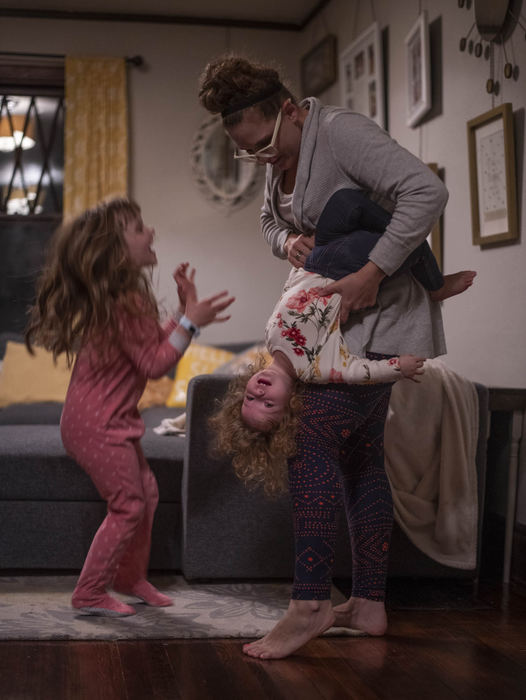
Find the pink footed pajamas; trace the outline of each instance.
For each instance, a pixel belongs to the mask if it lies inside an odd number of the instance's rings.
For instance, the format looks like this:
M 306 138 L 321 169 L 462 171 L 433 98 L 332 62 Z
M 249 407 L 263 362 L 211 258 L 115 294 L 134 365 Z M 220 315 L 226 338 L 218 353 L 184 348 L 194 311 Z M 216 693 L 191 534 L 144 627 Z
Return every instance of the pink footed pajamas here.
M 145 580 L 149 560 L 152 523 L 158 500 L 158 492 L 156 480 L 145 459 L 140 444 L 140 439 L 144 433 L 144 424 L 136 407 L 149 378 L 159 378 L 180 359 L 189 342 L 186 336 L 176 331 L 176 321 L 171 320 L 162 328 L 153 318 L 135 317 L 120 309 L 119 342 L 105 350 L 97 344 L 86 342 L 79 351 L 73 371 L 61 419 L 62 440 L 66 450 L 90 476 L 100 495 L 108 503 L 107 515 L 94 537 L 72 598 L 74 608 L 108 608 L 107 588 L 113 586 L 117 591 L 130 592 Z

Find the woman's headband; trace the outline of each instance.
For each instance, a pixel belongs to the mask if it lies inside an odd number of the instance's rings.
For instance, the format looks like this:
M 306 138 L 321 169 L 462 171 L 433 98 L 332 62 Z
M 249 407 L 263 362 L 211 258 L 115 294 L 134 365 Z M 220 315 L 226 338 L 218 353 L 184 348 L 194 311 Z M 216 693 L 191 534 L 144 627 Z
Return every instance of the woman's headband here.
M 278 93 L 284 86 L 280 83 L 274 83 L 271 87 L 232 103 L 224 109 L 221 113 L 222 118 L 256 104 Z

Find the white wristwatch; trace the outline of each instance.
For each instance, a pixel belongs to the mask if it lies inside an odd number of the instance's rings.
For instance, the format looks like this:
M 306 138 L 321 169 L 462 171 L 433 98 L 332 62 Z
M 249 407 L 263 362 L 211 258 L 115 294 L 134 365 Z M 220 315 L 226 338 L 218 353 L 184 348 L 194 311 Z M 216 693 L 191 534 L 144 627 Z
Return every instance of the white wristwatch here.
M 194 338 L 198 337 L 200 333 L 200 328 L 195 325 L 185 314 L 179 319 L 179 324 L 184 328 L 190 333 L 191 333 Z

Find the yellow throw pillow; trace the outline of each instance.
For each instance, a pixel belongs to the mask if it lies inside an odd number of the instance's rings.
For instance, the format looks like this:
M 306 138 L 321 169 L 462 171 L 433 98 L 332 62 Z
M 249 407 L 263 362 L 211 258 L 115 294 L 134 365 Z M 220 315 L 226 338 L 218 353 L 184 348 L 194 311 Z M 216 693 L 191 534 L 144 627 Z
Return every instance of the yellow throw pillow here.
M 34 348 L 35 355 L 30 354 L 24 344 L 8 341 L 0 375 L 0 408 L 15 403 L 28 403 L 46 401 L 64 402 L 72 370 L 67 367 L 65 355 L 59 356 L 55 365 L 52 354 L 42 348 Z
M 223 366 L 217 369 L 217 373 L 234 375 L 239 374 L 248 370 L 249 366 L 254 364 L 262 356 L 266 367 L 270 364 L 272 359 L 264 343 L 260 343 L 251 346 L 245 350 L 237 354 Z
M 152 406 L 161 405 L 166 405 L 166 401 L 171 392 L 173 384 L 173 378 L 166 376 L 164 376 L 158 379 L 150 379 L 148 380 L 144 391 L 138 403 L 138 410 L 141 411 Z
M 234 357 L 234 353 L 209 346 L 200 345 L 192 343 L 187 349 L 177 366 L 176 373 L 171 393 L 165 404 L 170 407 L 184 407 L 186 404 L 186 394 L 188 384 L 191 378 L 198 375 L 211 373 L 218 367 Z

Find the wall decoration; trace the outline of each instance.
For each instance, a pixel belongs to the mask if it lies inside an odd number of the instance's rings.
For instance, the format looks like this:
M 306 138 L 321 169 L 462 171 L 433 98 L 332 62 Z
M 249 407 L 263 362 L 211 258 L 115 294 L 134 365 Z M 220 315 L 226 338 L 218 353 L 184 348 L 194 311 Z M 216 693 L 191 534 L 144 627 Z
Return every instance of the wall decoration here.
M 257 163 L 234 159 L 235 146 L 224 130 L 220 115 L 214 115 L 206 118 L 197 130 L 191 149 L 191 163 L 196 182 L 201 191 L 212 204 L 225 213 L 229 213 L 245 206 L 257 195 L 261 193 L 262 185 L 264 178 L 265 168 L 259 167 Z
M 373 119 L 380 127 L 385 128 L 383 63 L 379 27 L 376 22 L 371 25 L 350 44 L 340 55 L 341 104 L 347 108 L 365 115 Z
M 467 127 L 470 181 L 473 244 L 482 246 L 495 243 L 511 241 L 518 238 L 515 160 L 512 104 L 505 103 L 469 121 Z
M 428 242 L 437 261 L 439 268 L 443 270 L 442 236 L 441 218 L 440 216 L 435 223 L 428 237 Z M 438 177 L 439 171 L 437 163 L 427 163 L 428 166 Z
M 483 58 L 489 62 L 489 76 L 486 82 L 486 92 L 492 95 L 498 95 L 500 91 L 500 84 L 497 73 L 502 69 L 504 78 L 518 81 L 520 72 L 519 66 L 512 63 L 514 53 L 512 45 L 509 57 L 506 48 L 506 42 L 510 42 L 517 25 L 523 29 L 526 39 L 526 27 L 521 21 L 522 15 L 518 14 L 522 4 L 506 0 L 473 0 L 473 3 L 463 0 L 458 0 L 458 6 L 470 10 L 474 4 L 474 21 L 469 30 L 459 41 L 459 51 L 474 54 L 476 58 Z M 497 61 L 494 55 L 496 46 L 500 49 L 500 56 Z M 474 38 L 469 38 L 475 28 Z
M 407 126 L 415 126 L 431 107 L 430 53 L 429 48 L 429 37 L 427 17 L 427 12 L 423 11 L 405 38 L 406 62 L 407 117 L 406 122 Z
M 311 96 L 317 96 L 333 84 L 337 78 L 337 38 L 334 34 L 329 34 L 306 54 L 301 58 L 301 79 L 302 93 L 304 97 Z

